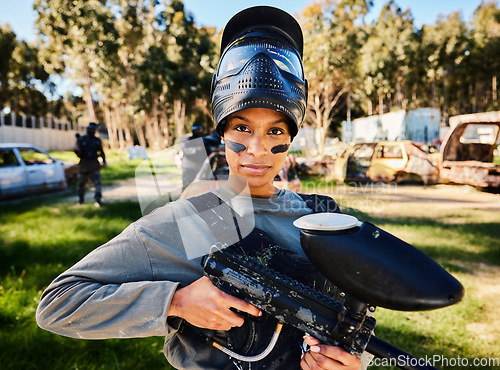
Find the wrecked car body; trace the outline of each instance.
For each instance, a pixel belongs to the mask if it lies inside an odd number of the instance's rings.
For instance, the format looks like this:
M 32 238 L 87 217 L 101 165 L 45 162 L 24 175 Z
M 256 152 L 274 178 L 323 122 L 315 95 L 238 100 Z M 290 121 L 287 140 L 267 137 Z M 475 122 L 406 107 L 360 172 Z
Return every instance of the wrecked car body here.
M 347 151 L 335 161 L 333 168 L 333 175 L 334 179 L 340 182 L 352 181 L 357 182 L 372 181 L 377 182 L 420 183 L 425 185 L 438 183 L 439 177 L 439 169 L 438 160 L 435 155 L 428 153 L 423 150 L 414 142 L 407 140 L 401 141 L 386 141 L 375 143 L 352 143 Z
M 450 117 L 450 124 L 451 128 L 443 142 L 440 152 L 441 158 L 441 181 L 475 186 L 485 188 L 500 188 L 500 165 L 494 164 L 494 153 L 498 145 L 500 126 L 500 112 L 487 112 Z
M 336 158 L 332 168 L 332 176 L 335 181 L 340 182 L 352 181 L 357 182 L 363 182 L 370 181 L 367 175 L 367 172 L 370 166 L 376 144 L 377 143 L 351 143 L 341 156 Z

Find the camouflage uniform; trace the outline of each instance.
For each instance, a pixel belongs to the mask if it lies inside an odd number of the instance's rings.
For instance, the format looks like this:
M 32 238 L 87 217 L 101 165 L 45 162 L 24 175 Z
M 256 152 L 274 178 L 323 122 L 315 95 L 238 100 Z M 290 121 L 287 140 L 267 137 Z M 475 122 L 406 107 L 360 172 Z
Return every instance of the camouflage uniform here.
M 98 158 L 101 157 L 104 165 L 106 163 L 104 151 L 102 147 L 102 143 L 100 139 L 94 136 L 95 130 L 90 126 L 87 130 L 87 134 L 78 138 L 77 143 L 77 153 L 80 158 L 79 166 L 78 185 L 77 191 L 79 198 L 79 203 L 83 203 L 86 189 L 86 184 L 89 178 L 91 178 L 95 189 L 94 198 L 96 204 L 100 205 L 102 196 L 101 176 L 100 171 L 101 165 L 99 162 Z

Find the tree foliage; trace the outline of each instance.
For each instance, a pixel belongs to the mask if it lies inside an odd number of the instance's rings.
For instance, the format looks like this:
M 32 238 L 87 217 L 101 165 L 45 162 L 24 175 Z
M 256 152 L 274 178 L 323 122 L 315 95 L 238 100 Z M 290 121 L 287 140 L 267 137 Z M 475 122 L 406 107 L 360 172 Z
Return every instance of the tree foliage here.
M 62 74 L 82 89 L 86 108 L 84 115 L 78 118 L 83 122 L 100 121 L 107 125 L 111 146 L 122 148 L 135 142 L 160 148 L 170 145 L 175 137 L 182 136 L 192 114 L 196 114 L 194 101 L 207 96 L 210 77 L 215 61 L 214 44 L 211 40 L 216 29 L 197 28 L 192 17 L 185 12 L 183 2 L 179 0 L 166 1 L 148 0 L 91 0 L 83 2 L 68 0 L 36 0 L 34 7 L 38 15 L 36 24 L 42 43 L 43 61 L 50 72 Z
M 356 60 L 364 39 L 364 31 L 357 28 L 356 21 L 368 12 L 370 3 L 363 0 L 343 0 L 339 2 L 329 1 L 314 3 L 304 10 L 302 19 L 304 34 L 305 53 L 304 58 L 304 65 L 309 87 L 308 113 L 306 123 L 312 124 L 320 133 L 319 144 L 319 151 L 322 152 L 324 141 L 332 119 L 347 102 L 352 91 L 352 87 L 358 78 L 356 67 Z

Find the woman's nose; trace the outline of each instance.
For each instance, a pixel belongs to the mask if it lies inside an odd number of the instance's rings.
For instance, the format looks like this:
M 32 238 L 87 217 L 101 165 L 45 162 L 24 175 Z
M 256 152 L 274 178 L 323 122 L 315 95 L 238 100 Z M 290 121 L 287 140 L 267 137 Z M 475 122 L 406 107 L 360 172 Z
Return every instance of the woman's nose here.
M 266 150 L 265 140 L 257 136 L 253 136 L 248 143 L 248 145 L 247 152 L 255 157 L 261 157 L 267 154 L 267 148 Z

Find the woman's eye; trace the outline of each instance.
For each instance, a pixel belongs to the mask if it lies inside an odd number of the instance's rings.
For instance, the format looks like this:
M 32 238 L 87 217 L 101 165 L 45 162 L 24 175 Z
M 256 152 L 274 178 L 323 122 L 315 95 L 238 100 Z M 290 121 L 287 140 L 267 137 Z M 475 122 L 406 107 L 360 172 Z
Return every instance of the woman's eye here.
M 271 129 L 270 132 L 270 134 L 275 135 L 279 135 L 284 134 L 284 131 L 282 129 L 274 128 L 276 129 Z
M 242 125 L 238 125 L 233 128 L 237 131 L 242 132 L 247 132 L 249 131 L 248 127 Z

